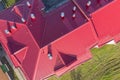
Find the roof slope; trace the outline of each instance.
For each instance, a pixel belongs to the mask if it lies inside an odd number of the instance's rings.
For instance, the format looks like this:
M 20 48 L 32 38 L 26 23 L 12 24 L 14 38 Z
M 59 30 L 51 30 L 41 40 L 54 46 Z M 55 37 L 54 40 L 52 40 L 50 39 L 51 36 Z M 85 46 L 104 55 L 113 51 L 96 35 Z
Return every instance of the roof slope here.
M 54 74 L 60 75 L 74 67 L 83 62 L 91 58 L 90 52 L 85 49 L 89 49 L 91 45 L 92 47 L 97 41 L 96 36 L 92 28 L 91 24 L 86 18 L 77 8 L 76 12 L 76 19 L 73 19 L 72 16 L 73 13 L 72 8 L 76 5 L 71 2 L 72 1 L 68 1 L 62 6 L 57 8 L 52 11 L 45 12 L 42 10 L 44 7 L 43 3 L 39 0 L 21 0 L 21 1 L 16 4 L 13 6 L 1 12 L 0 13 L 0 31 L 4 34 L 0 34 L 1 35 L 7 40 L 7 43 L 6 43 L 2 41 L 5 46 L 7 53 L 13 62 L 16 67 L 20 67 L 21 69 L 24 73 L 27 79 L 28 80 L 37 80 L 42 79 Z M 66 14 L 65 13 L 66 17 L 63 21 L 60 16 L 61 12 L 65 12 Z M 28 1 L 29 1 L 30 5 L 30 7 L 26 5 Z M 86 37 L 83 36 L 87 34 L 90 34 Z M 83 37 L 83 40 L 81 40 L 81 37 Z M 31 16 L 32 13 L 32 18 Z M 36 19 L 31 19 L 34 18 Z

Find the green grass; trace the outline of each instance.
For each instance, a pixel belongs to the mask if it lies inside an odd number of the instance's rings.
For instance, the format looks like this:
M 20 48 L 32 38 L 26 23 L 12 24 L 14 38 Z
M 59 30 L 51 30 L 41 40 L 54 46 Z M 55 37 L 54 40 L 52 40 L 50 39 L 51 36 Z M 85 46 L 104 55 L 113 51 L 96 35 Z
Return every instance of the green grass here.
M 12 5 L 19 1 L 20 0 L 3 0 L 4 6 L 7 8 L 11 7 Z
M 106 45 L 101 48 L 95 48 L 91 50 L 93 57 L 92 59 L 86 62 L 70 72 L 69 72 L 58 78 L 55 76 L 50 77 L 48 80 L 120 80 L 120 43 L 116 44 L 118 45 Z

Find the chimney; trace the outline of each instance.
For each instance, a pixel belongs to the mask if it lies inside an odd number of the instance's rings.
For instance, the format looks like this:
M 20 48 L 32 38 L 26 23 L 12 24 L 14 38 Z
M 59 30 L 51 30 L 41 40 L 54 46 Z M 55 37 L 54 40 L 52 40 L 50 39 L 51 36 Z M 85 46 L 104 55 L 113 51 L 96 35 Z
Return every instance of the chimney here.
M 22 16 L 21 21 L 24 23 L 26 23 L 26 21 Z
M 86 5 L 86 9 L 89 9 L 90 5 L 91 7 L 92 2 L 89 0 Z
M 6 29 L 4 32 L 6 33 L 4 34 L 11 35 L 11 32 L 10 31 Z
M 29 8 L 31 8 L 31 5 L 29 1 L 26 2 L 26 3 Z
M 32 13 L 31 12 L 30 16 L 32 20 L 35 20 L 36 18 L 34 14 Z
M 75 5 L 72 10 L 73 10 L 74 13 L 77 9 L 77 7 Z
M 63 12 L 61 12 L 61 15 L 60 15 L 63 20 L 65 17 L 65 13 Z
M 53 57 L 51 53 L 49 51 L 48 56 L 48 57 L 51 61 L 53 58 Z
M 74 13 L 73 12 L 72 18 L 75 19 L 76 18 L 76 14 Z
M 14 32 L 18 29 L 13 25 L 11 27 L 11 31 Z

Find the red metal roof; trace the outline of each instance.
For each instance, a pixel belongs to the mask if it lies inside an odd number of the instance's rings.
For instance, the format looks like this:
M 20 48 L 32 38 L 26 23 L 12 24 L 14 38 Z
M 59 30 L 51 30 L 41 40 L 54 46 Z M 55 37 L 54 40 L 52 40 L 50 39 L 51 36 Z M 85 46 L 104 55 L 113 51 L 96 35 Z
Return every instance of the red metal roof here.
M 94 6 L 93 5 L 103 4 L 104 5 L 98 7 L 93 10 L 92 11 L 90 7 L 90 12 L 86 10 L 84 5 L 82 5 L 87 3 L 87 1 L 85 0 L 82 2 L 78 1 L 80 0 L 69 1 L 68 1 L 61 6 L 48 12 L 45 12 L 42 10 L 44 7 L 43 3 L 39 0 L 22 0 L 15 5 L 1 12 L 0 13 L 0 40 L 6 51 L 8 55 L 11 59 L 16 67 L 20 67 L 23 72 L 28 80 L 39 80 L 47 77 L 51 75 L 55 74 L 59 76 L 66 72 L 67 71 L 72 69 L 78 65 L 91 58 L 92 57 L 89 50 L 91 48 L 95 45 L 97 44 L 101 44 L 110 40 L 114 38 L 112 38 L 100 41 L 98 41 L 102 39 L 100 37 L 102 36 L 98 29 L 102 29 L 100 27 L 103 24 L 99 19 L 101 19 L 99 16 L 97 20 L 97 18 L 102 12 L 98 14 L 97 15 L 96 10 L 104 6 L 106 10 L 105 5 L 109 3 L 110 2 L 105 2 L 105 0 L 99 0 L 102 2 L 100 2 L 92 3 L 92 9 Z M 116 1 L 111 2 L 111 5 L 116 5 L 118 0 L 114 0 Z M 64 19 L 61 18 L 61 12 L 65 13 Z M 26 3 L 28 1 L 29 1 L 32 7 L 28 7 Z M 34 15 L 35 19 L 31 19 L 31 13 L 33 17 L 33 13 Z M 77 7 L 76 11 L 73 11 L 73 7 Z M 91 14 L 94 19 L 93 18 L 93 22 L 90 17 L 91 16 Z M 116 41 L 119 40 L 118 36 L 116 39 Z M 108 35 L 106 31 L 104 35 Z M 75 14 L 75 18 L 74 19 L 73 13 Z M 99 27 L 99 20 L 101 24 Z M 113 34 L 117 36 L 118 33 Z M 73 2 L 75 1 L 78 3 L 77 4 Z M 94 0 L 90 0 L 92 1 L 94 2 Z M 106 29 L 103 30 L 107 31 Z M 118 15 L 120 14 L 115 14 Z M 95 22 L 96 24 L 93 23 Z

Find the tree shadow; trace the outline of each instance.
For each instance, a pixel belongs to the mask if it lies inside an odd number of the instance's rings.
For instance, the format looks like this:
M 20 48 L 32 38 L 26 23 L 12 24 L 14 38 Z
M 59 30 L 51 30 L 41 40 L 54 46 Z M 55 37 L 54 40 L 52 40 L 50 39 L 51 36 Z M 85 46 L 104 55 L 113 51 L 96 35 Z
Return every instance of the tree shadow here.
M 15 0 L 15 2 L 21 1 L 19 0 Z

